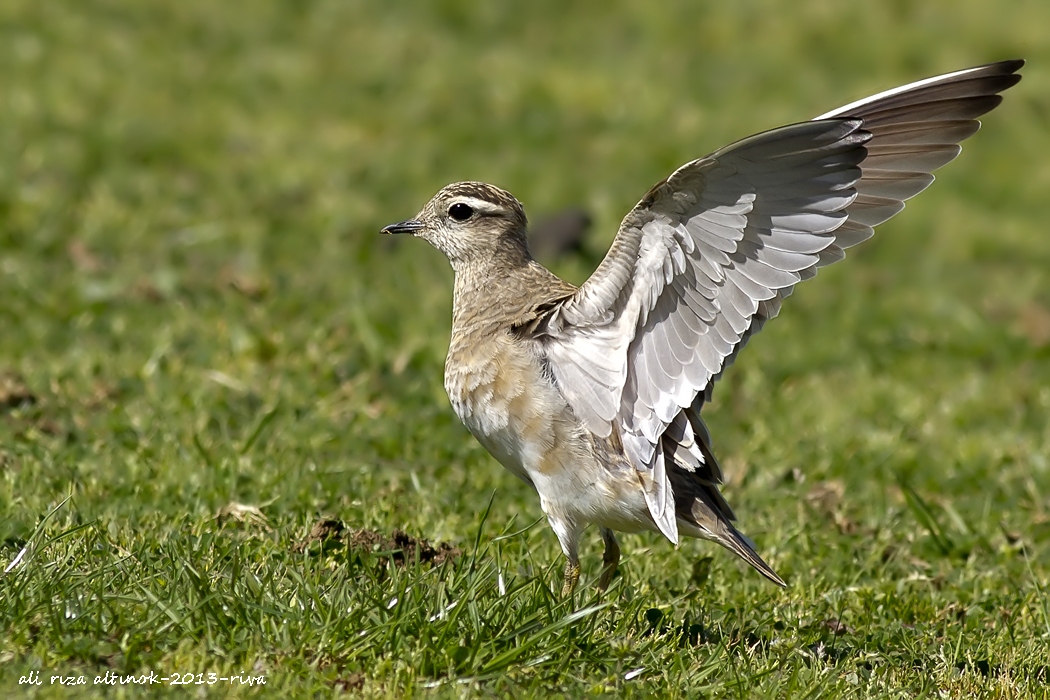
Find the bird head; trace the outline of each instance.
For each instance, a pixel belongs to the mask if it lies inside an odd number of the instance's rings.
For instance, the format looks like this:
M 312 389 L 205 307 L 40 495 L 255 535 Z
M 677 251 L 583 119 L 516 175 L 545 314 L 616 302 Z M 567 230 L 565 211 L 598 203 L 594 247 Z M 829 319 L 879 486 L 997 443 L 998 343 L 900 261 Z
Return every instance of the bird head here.
M 527 220 L 521 203 L 508 192 L 492 185 L 476 182 L 459 182 L 443 187 L 414 218 L 383 227 L 382 232 L 389 234 L 410 234 L 426 240 L 445 254 L 456 270 L 479 260 L 503 259 L 509 255 L 528 259 L 527 244 Z

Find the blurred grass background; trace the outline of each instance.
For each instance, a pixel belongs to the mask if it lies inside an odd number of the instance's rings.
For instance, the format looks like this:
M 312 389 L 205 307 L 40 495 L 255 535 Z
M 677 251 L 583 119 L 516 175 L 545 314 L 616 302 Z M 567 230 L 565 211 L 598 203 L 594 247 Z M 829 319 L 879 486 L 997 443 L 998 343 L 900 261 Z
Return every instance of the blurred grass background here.
M 0 579 L 0 687 L 37 697 L 100 697 L 105 690 L 18 686 L 31 668 L 54 674 L 157 671 L 255 673 L 285 695 L 680 696 L 1048 696 L 1050 506 L 1050 290 L 1046 192 L 1050 191 L 1050 8 L 1044 2 L 633 2 L 527 3 L 299 1 L 8 0 L 0 5 L 0 563 L 21 560 Z M 730 479 L 727 494 L 759 548 L 792 586 L 779 592 L 713 546 L 689 542 L 678 551 L 650 536 L 625 537 L 623 574 L 605 598 L 586 588 L 566 602 L 549 592 L 560 583 L 560 550 L 545 524 L 510 537 L 541 515 L 536 497 L 499 467 L 454 419 L 440 380 L 449 327 L 451 270 L 425 243 L 378 237 L 381 226 L 410 216 L 444 183 L 468 178 L 489 181 L 514 191 L 534 217 L 581 205 L 596 221 L 582 254 L 558 261 L 556 271 L 579 284 L 600 259 L 622 216 L 645 190 L 681 163 L 756 131 L 801 120 L 881 89 L 947 71 L 1013 56 L 1029 59 L 1023 79 L 932 187 L 842 263 L 801 288 L 732 370 L 706 414 Z M 443 567 L 379 568 L 346 551 L 312 553 L 296 547 L 321 515 L 386 533 L 396 529 L 462 547 L 466 556 Z M 259 506 L 264 519 L 215 517 L 230 502 Z M 600 562 L 596 535 L 584 563 L 593 579 Z M 210 687 L 222 697 L 258 693 L 257 687 Z

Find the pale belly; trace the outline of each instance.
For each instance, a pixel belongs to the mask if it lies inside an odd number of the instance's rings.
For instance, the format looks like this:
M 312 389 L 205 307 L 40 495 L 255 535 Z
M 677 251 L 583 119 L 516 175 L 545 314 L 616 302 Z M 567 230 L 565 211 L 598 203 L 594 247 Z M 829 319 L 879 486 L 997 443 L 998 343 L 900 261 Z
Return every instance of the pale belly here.
M 485 357 L 479 357 L 476 347 L 466 361 L 446 363 L 446 388 L 454 409 L 468 429 L 505 468 L 534 487 L 540 497 L 541 506 L 556 531 L 581 530 L 591 523 L 621 531 L 635 532 L 654 528 L 636 471 L 624 463 L 600 458 L 594 448 L 594 438 L 579 424 L 564 398 L 542 373 L 538 361 L 508 339 L 490 343 Z

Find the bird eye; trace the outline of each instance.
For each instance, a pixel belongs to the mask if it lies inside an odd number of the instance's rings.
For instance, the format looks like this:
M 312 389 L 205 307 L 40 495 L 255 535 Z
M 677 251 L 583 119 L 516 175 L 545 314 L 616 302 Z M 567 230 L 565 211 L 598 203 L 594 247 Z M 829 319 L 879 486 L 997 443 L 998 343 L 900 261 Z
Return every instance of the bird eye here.
M 448 213 L 453 220 L 460 221 L 464 221 L 470 218 L 474 214 L 474 210 L 468 205 L 461 202 L 457 202 L 450 206 Z

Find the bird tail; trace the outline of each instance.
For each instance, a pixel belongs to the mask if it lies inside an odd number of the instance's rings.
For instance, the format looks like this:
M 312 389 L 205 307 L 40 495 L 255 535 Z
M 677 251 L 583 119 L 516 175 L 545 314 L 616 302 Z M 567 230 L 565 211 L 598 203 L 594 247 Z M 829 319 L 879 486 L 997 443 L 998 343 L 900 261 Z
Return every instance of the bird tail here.
M 675 514 L 679 531 L 692 536 L 717 542 L 744 560 L 769 580 L 781 587 L 786 587 L 786 583 L 757 553 L 753 542 L 734 527 L 735 514 L 718 489 L 723 480 L 722 472 L 710 447 L 710 435 L 698 414 L 689 415 L 683 411 L 662 438 L 667 477 L 673 491 Z
M 717 507 L 723 500 L 711 497 L 709 490 L 718 491 L 712 486 L 705 488 L 696 488 L 699 484 L 693 482 L 690 489 L 675 488 L 676 506 L 679 529 L 682 533 L 718 543 L 738 556 L 772 582 L 784 588 L 788 584 L 758 555 L 754 543 L 746 536 L 735 528 L 727 514 Z M 671 480 L 676 487 L 682 485 L 682 478 Z
M 736 554 L 769 580 L 780 587 L 787 587 L 786 582 L 776 573 L 774 569 L 765 562 L 756 551 L 754 543 L 747 536 L 736 530 L 730 523 L 725 523 L 727 536 L 716 539 L 717 542 Z

